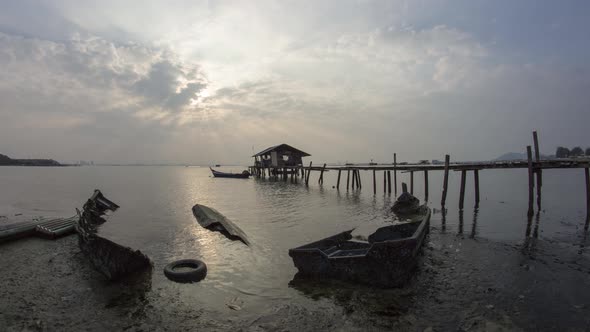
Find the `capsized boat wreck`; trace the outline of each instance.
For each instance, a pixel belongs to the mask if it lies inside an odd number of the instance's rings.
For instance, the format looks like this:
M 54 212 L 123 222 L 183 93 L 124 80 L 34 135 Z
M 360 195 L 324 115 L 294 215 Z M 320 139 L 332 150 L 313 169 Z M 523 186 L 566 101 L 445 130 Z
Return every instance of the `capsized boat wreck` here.
M 250 243 L 245 233 L 232 221 L 213 208 L 201 204 L 197 204 L 192 207 L 193 214 L 201 226 L 212 231 L 217 231 L 221 233 L 229 239 L 242 241 L 244 244 L 249 245 Z
M 417 265 L 417 256 L 428 232 L 431 210 L 425 205 L 416 205 L 412 199 L 413 209 L 404 209 L 405 214 L 397 215 L 395 221 L 370 227 L 361 227 L 343 232 L 327 238 L 289 250 L 289 254 L 292 258 L 295 266 L 298 270 L 296 278 L 336 279 L 382 287 L 400 287 L 410 278 Z
M 93 196 L 84 204 L 82 212 L 78 210 L 79 220 L 76 226 L 76 230 L 79 237 L 79 245 L 83 253 L 88 257 L 94 268 L 110 280 L 115 280 L 127 275 L 135 273 L 140 271 L 151 270 L 152 266 L 151 260 L 144 254 L 140 251 L 125 247 L 98 235 L 98 227 L 106 221 L 107 213 L 116 211 L 119 206 L 105 197 L 99 190 L 95 190 Z

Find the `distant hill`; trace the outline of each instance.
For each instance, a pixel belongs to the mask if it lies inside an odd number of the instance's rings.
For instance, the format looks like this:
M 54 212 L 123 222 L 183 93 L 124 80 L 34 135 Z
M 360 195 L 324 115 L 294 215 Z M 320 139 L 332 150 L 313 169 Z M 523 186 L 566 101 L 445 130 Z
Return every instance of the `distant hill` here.
M 10 158 L 6 155 L 0 154 L 0 166 L 62 166 L 60 163 L 52 159 L 14 159 Z

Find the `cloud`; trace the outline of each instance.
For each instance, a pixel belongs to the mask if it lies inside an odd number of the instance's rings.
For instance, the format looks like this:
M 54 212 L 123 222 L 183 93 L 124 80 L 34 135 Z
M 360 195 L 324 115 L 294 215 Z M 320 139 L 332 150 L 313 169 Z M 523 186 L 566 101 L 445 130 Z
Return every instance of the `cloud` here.
M 52 152 L 50 157 L 66 159 L 90 158 L 116 161 L 167 160 L 181 159 L 202 162 L 246 161 L 252 146 L 262 147 L 287 141 L 326 160 L 389 160 L 392 149 L 410 159 L 439 158 L 442 150 L 458 158 L 479 159 L 515 150 L 511 144 L 520 144 L 523 134 L 538 128 L 544 139 L 565 145 L 582 144 L 586 130 L 582 124 L 588 122 L 590 75 L 585 55 L 589 54 L 584 7 L 577 13 L 561 5 L 539 5 L 529 0 L 519 4 L 431 1 L 348 1 L 243 2 L 233 1 L 166 3 L 101 2 L 91 5 L 77 1 L 0 4 L 0 139 L 9 151 Z

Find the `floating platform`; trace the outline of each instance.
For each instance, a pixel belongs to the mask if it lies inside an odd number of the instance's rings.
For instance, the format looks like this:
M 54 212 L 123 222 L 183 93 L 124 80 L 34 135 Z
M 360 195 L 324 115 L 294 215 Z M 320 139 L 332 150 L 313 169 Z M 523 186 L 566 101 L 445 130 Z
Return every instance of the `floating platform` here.
M 36 236 L 48 239 L 54 239 L 71 234 L 75 233 L 75 225 L 78 220 L 78 216 L 74 216 L 67 218 L 59 218 L 37 221 L 17 223 L 0 226 L 0 243 L 18 239 L 31 236 Z

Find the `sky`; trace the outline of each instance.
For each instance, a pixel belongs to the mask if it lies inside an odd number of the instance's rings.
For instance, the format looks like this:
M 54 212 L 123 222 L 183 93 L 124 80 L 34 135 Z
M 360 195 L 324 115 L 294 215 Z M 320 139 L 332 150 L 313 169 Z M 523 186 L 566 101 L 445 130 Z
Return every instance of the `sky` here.
M 253 153 L 284 142 L 311 154 L 313 162 L 390 162 L 395 151 L 399 160 L 442 159 L 447 153 L 455 160 L 489 160 L 507 152 L 524 152 L 532 142 L 532 131 L 537 129 L 542 153 L 553 154 L 557 145 L 590 147 L 590 20 L 590 1 L 497 0 L 432 0 L 390 1 L 344 0 L 160 1 L 0 0 L 0 153 L 16 158 L 51 158 L 61 161 L 91 160 L 104 163 L 136 163 L 249 164 Z

